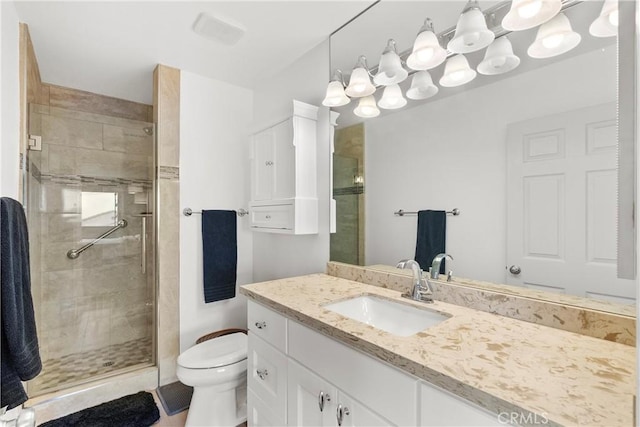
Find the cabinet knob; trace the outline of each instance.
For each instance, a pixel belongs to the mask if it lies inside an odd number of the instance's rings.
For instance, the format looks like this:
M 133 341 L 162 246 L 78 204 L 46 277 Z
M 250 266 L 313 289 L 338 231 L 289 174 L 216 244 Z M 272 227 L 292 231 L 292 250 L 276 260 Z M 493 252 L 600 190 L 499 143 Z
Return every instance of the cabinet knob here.
M 262 380 L 266 380 L 264 379 L 268 376 L 268 372 L 267 369 L 262 369 L 264 370 L 257 369 L 256 372 L 257 376 Z
M 337 417 L 338 426 L 342 426 L 343 421 L 345 415 L 349 415 L 350 413 L 348 407 L 344 407 L 342 404 L 338 404 L 336 415 Z
M 323 412 L 325 402 L 329 402 L 331 399 L 330 400 L 330 395 L 321 391 L 320 390 L 318 397 L 318 403 L 320 411 Z
M 271 166 L 275 163 L 272 161 L 265 161 L 265 165 L 267 166 Z
M 263 329 L 266 328 L 267 325 L 265 321 L 260 321 L 262 322 L 255 322 L 255 326 L 259 329 Z
M 271 216 L 270 215 L 266 215 L 265 218 L 267 219 L 271 219 Z

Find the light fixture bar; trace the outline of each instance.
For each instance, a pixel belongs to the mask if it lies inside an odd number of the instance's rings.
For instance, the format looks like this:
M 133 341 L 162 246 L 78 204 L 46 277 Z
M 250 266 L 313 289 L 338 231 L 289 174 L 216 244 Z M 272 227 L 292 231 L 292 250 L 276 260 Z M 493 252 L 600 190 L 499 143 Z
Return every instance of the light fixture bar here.
M 502 20 L 509 11 L 511 4 L 511 0 L 507 0 L 496 5 L 484 11 L 483 12 L 489 29 L 495 33 L 495 39 L 512 33 L 514 31 L 505 30 L 501 25 Z M 455 25 L 437 34 L 437 37 L 442 46 L 446 46 L 455 33 L 456 27 Z M 562 5 L 561 12 L 582 3 L 587 0 L 562 0 Z M 412 52 L 412 47 L 397 53 L 404 62 Z M 369 70 L 371 74 L 375 75 L 379 69 L 377 65 Z M 455 54 L 447 50 L 447 59 L 455 55 Z M 409 69 L 409 77 L 418 71 Z

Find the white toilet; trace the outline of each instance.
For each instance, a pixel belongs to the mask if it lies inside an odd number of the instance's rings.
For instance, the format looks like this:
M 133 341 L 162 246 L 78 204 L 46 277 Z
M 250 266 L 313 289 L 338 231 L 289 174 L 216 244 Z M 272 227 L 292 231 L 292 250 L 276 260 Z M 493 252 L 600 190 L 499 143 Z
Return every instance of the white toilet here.
M 236 426 L 245 422 L 247 418 L 246 411 L 247 336 L 243 333 L 234 333 L 205 341 L 190 348 L 181 354 L 177 360 L 177 376 L 182 383 L 194 387 L 194 391 L 187 417 L 186 427 L 231 426 Z

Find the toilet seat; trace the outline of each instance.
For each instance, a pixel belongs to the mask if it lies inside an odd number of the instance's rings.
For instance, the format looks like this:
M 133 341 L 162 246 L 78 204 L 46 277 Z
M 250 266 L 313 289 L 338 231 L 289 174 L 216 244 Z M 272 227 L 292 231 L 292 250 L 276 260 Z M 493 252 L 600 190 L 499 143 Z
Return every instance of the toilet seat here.
M 243 333 L 235 333 L 215 338 L 201 343 L 194 346 L 182 353 L 177 360 L 178 365 L 188 369 L 208 369 L 230 365 L 241 361 L 247 358 L 247 336 Z

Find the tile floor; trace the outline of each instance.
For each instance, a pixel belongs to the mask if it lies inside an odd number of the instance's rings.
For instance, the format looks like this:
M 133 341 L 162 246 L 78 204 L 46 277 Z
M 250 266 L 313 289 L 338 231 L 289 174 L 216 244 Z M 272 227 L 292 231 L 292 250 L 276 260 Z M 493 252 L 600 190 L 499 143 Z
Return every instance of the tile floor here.
M 152 342 L 150 338 L 134 340 L 100 349 L 86 352 L 69 354 L 60 358 L 43 361 L 42 373 L 29 383 L 30 394 L 34 395 L 69 386 L 76 383 L 80 383 L 88 379 L 122 369 L 141 364 L 152 363 Z

